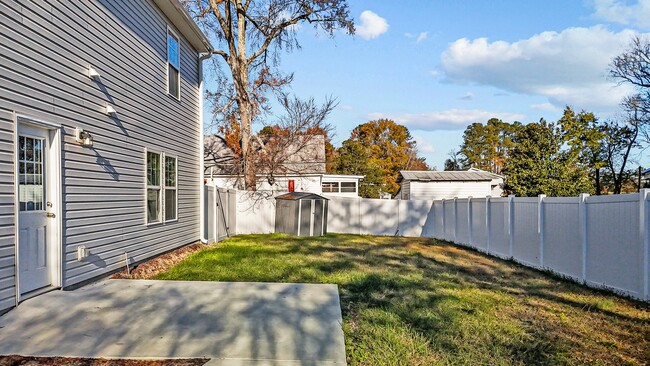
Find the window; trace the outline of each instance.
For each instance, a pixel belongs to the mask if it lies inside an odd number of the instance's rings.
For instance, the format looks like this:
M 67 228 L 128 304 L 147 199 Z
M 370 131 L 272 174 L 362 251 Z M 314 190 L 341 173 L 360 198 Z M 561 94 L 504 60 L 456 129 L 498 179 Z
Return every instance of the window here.
M 322 182 L 322 192 L 324 193 L 328 192 L 329 193 L 338 193 L 339 191 L 339 182 Z
M 180 99 L 180 59 L 179 38 L 168 28 L 167 37 L 167 69 L 168 89 L 168 93 L 178 99 Z
M 158 223 L 162 221 L 172 221 L 177 219 L 178 196 L 177 173 L 177 161 L 176 157 L 165 156 L 165 154 L 150 151 L 146 153 L 147 162 L 147 190 L 146 194 L 147 216 L 147 223 Z
M 164 189 L 165 213 L 165 220 L 168 221 L 177 219 L 177 166 L 175 157 L 165 157 L 165 158 L 165 169 L 164 167 L 165 175 Z
M 161 155 L 153 152 L 147 152 L 146 156 L 147 158 L 147 191 L 146 195 L 147 215 L 147 223 L 153 223 L 160 222 L 161 218 L 161 186 L 160 177 L 161 165 L 160 163 Z
M 43 183 L 44 179 L 44 149 L 45 141 L 42 139 L 23 136 L 19 136 L 19 162 L 19 211 L 37 211 L 44 210 L 43 204 L 44 198 L 44 187 Z
M 355 182 L 341 182 L 341 192 L 344 193 L 356 193 L 357 191 Z

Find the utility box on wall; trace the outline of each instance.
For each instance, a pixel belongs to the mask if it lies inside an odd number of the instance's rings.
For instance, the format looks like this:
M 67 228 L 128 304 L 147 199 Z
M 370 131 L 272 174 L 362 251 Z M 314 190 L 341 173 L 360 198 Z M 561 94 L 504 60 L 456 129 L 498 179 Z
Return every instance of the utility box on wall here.
M 301 236 L 321 236 L 327 234 L 328 199 L 322 196 L 313 193 L 301 192 L 293 192 L 275 197 L 276 201 L 275 232 Z

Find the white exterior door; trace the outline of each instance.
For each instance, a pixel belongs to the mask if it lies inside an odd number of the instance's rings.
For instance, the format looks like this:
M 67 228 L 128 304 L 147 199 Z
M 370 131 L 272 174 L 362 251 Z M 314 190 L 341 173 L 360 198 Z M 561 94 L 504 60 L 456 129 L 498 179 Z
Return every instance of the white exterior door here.
M 49 157 L 51 144 L 50 130 L 21 124 L 19 127 L 17 152 L 18 180 L 18 201 L 19 217 L 18 248 L 19 292 L 23 294 L 49 286 L 53 283 L 53 270 L 55 265 L 53 247 L 57 233 L 56 226 L 56 216 L 53 212 L 53 195 L 50 182 L 56 174 L 60 174 L 58 165 Z

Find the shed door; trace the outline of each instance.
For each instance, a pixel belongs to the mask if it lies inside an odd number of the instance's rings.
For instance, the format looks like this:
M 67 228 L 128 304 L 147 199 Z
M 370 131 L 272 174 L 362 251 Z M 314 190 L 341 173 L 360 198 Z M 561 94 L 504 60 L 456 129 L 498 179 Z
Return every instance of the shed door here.
M 323 200 L 314 200 L 313 229 L 313 236 L 319 236 L 323 235 Z
M 49 130 L 29 126 L 21 125 L 19 130 L 17 162 L 18 168 L 19 235 L 18 246 L 19 292 L 23 294 L 51 285 L 55 263 L 54 246 L 58 218 L 53 213 L 54 192 L 52 192 L 52 184 L 48 184 L 56 175 L 60 173 L 54 159 L 49 159 L 51 144 Z
M 300 200 L 300 222 L 299 220 L 300 229 L 299 236 L 311 236 L 311 230 L 312 224 L 311 226 L 312 210 L 312 200 Z

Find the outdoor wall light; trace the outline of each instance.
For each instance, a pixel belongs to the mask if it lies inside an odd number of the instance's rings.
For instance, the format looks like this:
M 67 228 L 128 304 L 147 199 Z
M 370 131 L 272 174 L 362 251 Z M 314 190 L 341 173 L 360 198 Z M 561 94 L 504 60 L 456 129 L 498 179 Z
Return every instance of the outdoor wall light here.
M 115 117 L 117 114 L 115 109 L 110 105 L 106 105 L 106 114 L 108 114 L 110 116 Z
M 76 128 L 75 131 L 75 135 L 76 141 L 82 145 L 83 146 L 92 146 L 93 144 L 93 139 L 92 135 L 88 132 L 80 128 Z
M 89 66 L 88 72 L 88 76 L 92 79 L 96 81 L 98 81 L 100 78 L 100 73 L 95 69 L 91 66 Z

